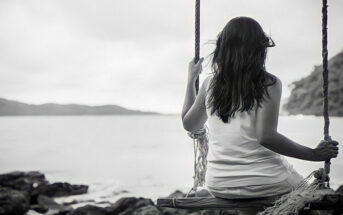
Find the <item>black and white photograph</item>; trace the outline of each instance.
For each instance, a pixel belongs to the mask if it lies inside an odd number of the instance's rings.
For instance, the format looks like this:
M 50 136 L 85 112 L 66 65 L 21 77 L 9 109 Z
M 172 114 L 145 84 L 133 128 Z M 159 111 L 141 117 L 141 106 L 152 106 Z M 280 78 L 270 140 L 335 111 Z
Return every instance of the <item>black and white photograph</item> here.
M 258 215 L 343 215 L 343 156 L 341 152 L 343 141 L 343 0 L 84 0 L 0 0 L 0 215 Z

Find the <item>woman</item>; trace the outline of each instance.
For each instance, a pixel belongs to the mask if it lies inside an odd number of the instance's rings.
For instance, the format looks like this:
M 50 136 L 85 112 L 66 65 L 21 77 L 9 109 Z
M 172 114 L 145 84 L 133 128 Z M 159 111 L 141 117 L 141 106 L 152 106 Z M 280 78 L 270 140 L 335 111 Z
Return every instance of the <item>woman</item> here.
M 281 155 L 312 161 L 322 161 L 337 157 L 338 149 L 336 141 L 323 141 L 314 149 L 301 145 L 278 133 L 277 129 L 279 109 L 281 94 L 281 82 L 277 77 L 265 71 L 265 61 L 268 47 L 274 46 L 272 40 L 268 38 L 259 24 L 253 19 L 246 17 L 237 17 L 228 22 L 218 37 L 212 61 L 213 75 L 204 80 L 197 97 L 195 91 L 195 81 L 202 69 L 202 59 L 196 64 L 192 61 L 189 65 L 189 74 L 186 95 L 182 113 L 183 127 L 188 131 L 194 131 L 202 128 L 207 121 L 209 136 L 209 144 L 208 163 L 206 177 L 206 185 L 208 189 L 214 196 L 231 199 L 273 196 L 289 192 L 301 182 L 302 178 Z

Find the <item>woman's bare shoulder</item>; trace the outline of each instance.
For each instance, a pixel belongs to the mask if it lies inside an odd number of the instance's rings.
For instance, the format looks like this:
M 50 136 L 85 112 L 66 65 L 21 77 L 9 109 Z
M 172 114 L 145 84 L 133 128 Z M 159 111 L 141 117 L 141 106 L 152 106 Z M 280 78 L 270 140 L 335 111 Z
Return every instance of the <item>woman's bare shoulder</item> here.
M 272 87 L 270 88 L 282 89 L 282 83 L 280 79 L 276 76 L 270 73 L 267 73 L 267 77 L 266 82 L 267 86 Z
M 211 81 L 213 76 L 211 75 L 210 75 L 206 77 L 205 78 L 202 84 L 202 89 L 203 87 L 204 91 L 208 91 L 207 90 L 209 87 L 209 85 Z
M 274 99 L 279 99 L 281 97 L 282 91 L 282 83 L 280 79 L 276 76 L 272 74 L 268 73 L 267 80 L 266 78 L 266 83 L 268 95 L 269 98 Z

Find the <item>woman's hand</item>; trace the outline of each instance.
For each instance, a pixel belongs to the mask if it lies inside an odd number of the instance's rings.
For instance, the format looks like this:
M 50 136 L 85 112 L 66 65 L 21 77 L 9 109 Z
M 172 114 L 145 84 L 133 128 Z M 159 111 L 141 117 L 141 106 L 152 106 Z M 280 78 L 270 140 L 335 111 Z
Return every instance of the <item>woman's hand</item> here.
M 318 145 L 313 151 L 314 151 L 314 160 L 319 161 L 324 161 L 337 157 L 338 153 L 338 146 L 337 148 L 338 142 L 336 141 L 326 141 L 322 140 Z
M 196 63 L 195 64 L 194 59 L 189 63 L 188 74 L 188 79 L 193 82 L 195 82 L 197 79 L 202 70 L 202 63 L 204 59 L 205 58 L 200 58 L 200 60 Z

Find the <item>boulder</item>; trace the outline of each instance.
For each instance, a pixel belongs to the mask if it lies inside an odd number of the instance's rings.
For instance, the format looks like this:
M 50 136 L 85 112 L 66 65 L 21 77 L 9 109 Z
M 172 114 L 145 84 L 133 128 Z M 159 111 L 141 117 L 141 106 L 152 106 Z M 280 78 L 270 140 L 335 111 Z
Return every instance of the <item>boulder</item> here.
M 33 204 L 31 205 L 30 206 L 30 210 L 33 211 L 34 211 L 41 214 L 46 213 L 49 209 L 49 208 L 43 205 L 37 204 Z
M 0 187 L 0 215 L 24 215 L 29 209 L 29 197 L 27 193 L 16 190 L 6 187 Z
M 181 191 L 179 190 L 177 190 L 175 191 L 168 196 L 168 198 L 182 198 L 186 196 L 186 194 L 185 194 Z
M 67 205 L 61 205 L 56 202 L 51 198 L 43 195 L 39 195 L 37 199 L 38 204 L 43 207 L 50 209 L 55 210 L 62 212 L 72 211 L 72 207 Z
M 130 197 L 124 197 L 126 198 L 122 198 L 117 201 L 112 205 L 107 208 L 109 214 L 112 215 L 120 214 L 122 215 L 131 214 L 138 208 L 150 205 L 154 205 L 154 204 L 151 199 L 140 198 Z
M 36 171 L 24 172 L 18 171 L 14 171 L 16 172 L 12 172 L 0 175 L 0 186 L 5 187 L 9 187 L 17 190 L 30 192 L 36 187 L 42 184 L 48 183 L 46 182 L 44 174 L 41 173 Z
M 108 213 L 106 209 L 104 208 L 92 205 L 85 205 L 87 206 L 80 207 L 74 210 L 71 214 L 72 215 L 107 215 Z
M 126 198 L 122 198 L 115 202 L 114 204 L 107 208 L 109 213 L 114 215 L 124 211 L 129 208 L 132 208 L 138 201 L 138 199 L 134 197 L 124 197 Z
M 61 197 L 66 196 L 83 194 L 87 193 L 88 189 L 88 185 L 72 185 L 68 183 L 64 183 L 58 182 L 57 183 L 47 184 L 42 184 L 34 189 L 31 194 L 32 196 L 45 195 L 43 196 L 54 197 Z
M 162 215 L 161 211 L 155 206 L 151 205 L 146 205 L 148 206 L 141 207 L 136 210 L 131 214 L 133 215 Z
M 39 213 L 43 213 L 52 215 L 53 214 L 59 215 L 66 214 L 67 214 L 73 210 L 71 206 L 65 205 L 61 205 L 56 202 L 51 198 L 46 196 L 40 195 L 39 195 L 37 199 L 37 204 L 34 204 L 30 206 L 30 209 Z

